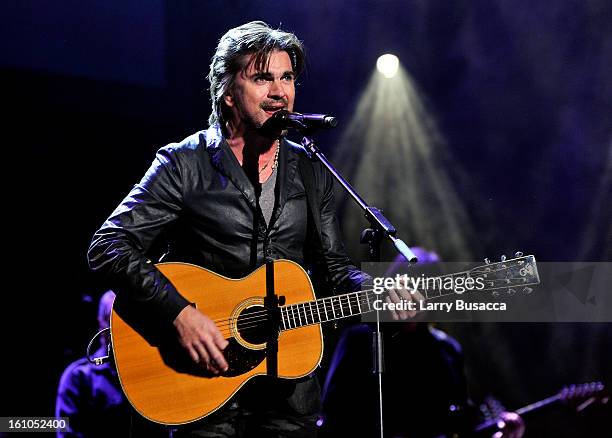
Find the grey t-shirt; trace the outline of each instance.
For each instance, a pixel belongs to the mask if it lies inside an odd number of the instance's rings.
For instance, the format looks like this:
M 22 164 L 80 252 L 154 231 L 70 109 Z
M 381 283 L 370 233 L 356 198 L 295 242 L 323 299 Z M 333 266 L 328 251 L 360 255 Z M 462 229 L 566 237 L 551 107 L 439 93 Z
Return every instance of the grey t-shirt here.
M 261 194 L 259 200 L 260 207 L 261 209 L 267 225 L 269 225 L 273 212 L 275 204 L 275 188 L 277 173 L 277 168 L 275 168 L 273 172 L 269 178 L 262 184 Z

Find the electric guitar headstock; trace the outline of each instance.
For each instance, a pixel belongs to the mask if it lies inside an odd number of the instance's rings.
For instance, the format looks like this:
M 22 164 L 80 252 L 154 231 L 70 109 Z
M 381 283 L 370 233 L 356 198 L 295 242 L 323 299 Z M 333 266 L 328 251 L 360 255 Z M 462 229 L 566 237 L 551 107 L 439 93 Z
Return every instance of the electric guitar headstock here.
M 576 411 L 580 412 L 595 403 L 606 404 L 610 398 L 603 383 L 599 382 L 589 382 L 591 383 L 578 384 L 574 384 L 564 387 L 558 394 L 559 400 L 566 404 L 575 405 Z
M 526 294 L 530 294 L 533 290 L 532 286 L 540 283 L 535 257 L 532 255 L 525 256 L 520 251 L 515 253 L 514 258 L 509 259 L 504 255 L 501 256 L 499 262 L 492 262 L 487 258 L 484 259 L 485 265 L 479 266 L 468 271 L 469 277 L 482 277 L 484 284 L 484 290 L 493 290 L 492 294 L 496 297 L 504 293 L 508 295 L 514 295 L 519 291 Z

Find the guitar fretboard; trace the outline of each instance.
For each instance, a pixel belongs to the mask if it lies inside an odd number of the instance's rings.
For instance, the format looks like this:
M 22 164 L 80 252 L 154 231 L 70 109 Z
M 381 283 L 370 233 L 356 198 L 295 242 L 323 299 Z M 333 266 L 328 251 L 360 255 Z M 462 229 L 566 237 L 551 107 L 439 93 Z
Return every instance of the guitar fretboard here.
M 372 304 L 376 296 L 373 291 L 359 291 L 336 296 L 318 299 L 313 301 L 288 305 L 281 308 L 281 330 L 287 330 L 314 324 L 345 318 L 355 315 L 370 312 L 375 310 Z
M 281 307 L 281 330 L 289 330 L 301 327 L 349 317 L 375 311 L 374 301 L 384 296 L 375 294 L 373 289 L 367 289 L 301 303 L 294 304 Z M 439 276 L 438 279 L 479 278 L 483 279 L 483 291 L 532 285 L 540 283 L 535 264 L 534 256 L 525 256 L 503 262 L 482 266 L 466 271 Z M 457 294 L 454 290 L 432 289 L 419 289 L 425 301 Z

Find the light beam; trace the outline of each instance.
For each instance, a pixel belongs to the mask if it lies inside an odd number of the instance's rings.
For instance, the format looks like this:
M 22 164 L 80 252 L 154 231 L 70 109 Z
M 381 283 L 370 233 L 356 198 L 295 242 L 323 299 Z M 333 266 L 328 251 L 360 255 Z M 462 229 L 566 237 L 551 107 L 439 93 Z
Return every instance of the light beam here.
M 457 193 L 454 181 L 450 178 L 451 170 L 456 175 L 456 163 L 450 160 L 445 144 L 434 119 L 428 112 L 413 81 L 399 64 L 395 79 L 390 81 L 374 71 L 358 103 L 354 116 L 342 135 L 339 145 L 333 155 L 333 161 L 367 201 L 383 210 L 385 214 L 399 230 L 398 238 L 406 239 L 407 244 L 422 246 L 435 251 L 445 260 L 468 260 L 477 243 L 466 210 Z M 359 231 L 367 225 L 361 215 L 344 194 L 338 192 L 336 196 L 343 211 L 343 232 L 351 254 L 364 253 L 358 242 Z

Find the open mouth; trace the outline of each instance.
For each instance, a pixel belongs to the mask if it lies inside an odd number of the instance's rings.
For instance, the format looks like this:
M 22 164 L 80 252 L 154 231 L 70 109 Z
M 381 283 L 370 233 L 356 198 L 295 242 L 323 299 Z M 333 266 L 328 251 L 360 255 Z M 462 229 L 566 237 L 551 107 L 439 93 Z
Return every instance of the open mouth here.
M 280 106 L 276 107 L 276 106 L 274 107 L 263 107 L 263 109 L 266 113 L 271 114 L 273 114 L 278 111 L 285 109 L 285 106 Z

